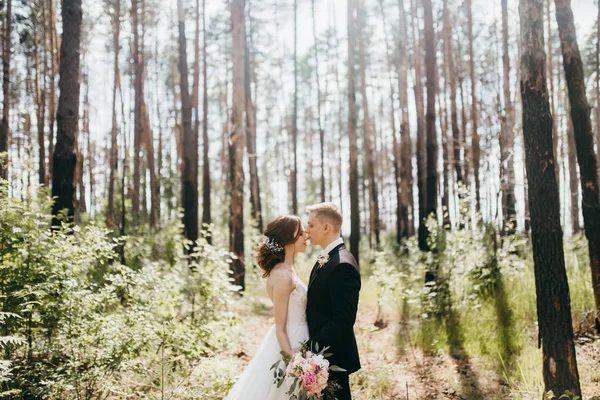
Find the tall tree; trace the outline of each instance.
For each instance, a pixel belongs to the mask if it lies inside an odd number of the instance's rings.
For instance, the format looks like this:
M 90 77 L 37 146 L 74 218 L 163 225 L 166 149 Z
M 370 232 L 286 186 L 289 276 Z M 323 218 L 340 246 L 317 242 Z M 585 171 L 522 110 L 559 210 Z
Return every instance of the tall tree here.
M 567 106 L 566 114 L 567 126 L 566 136 L 568 167 L 570 202 L 570 214 L 572 233 L 575 234 L 581 232 L 581 227 L 579 221 L 579 196 L 576 160 L 576 146 L 573 123 L 570 113 L 570 107 Z M 593 144 L 593 133 L 592 135 L 592 146 Z
M 115 211 L 114 199 L 115 189 L 115 183 L 118 166 L 118 145 L 117 141 L 118 137 L 117 106 L 117 90 L 119 86 L 120 76 L 119 60 L 120 46 L 120 34 L 121 0 L 114 0 L 113 7 L 106 7 L 111 10 L 110 15 L 113 38 L 114 63 L 113 74 L 114 75 L 113 84 L 112 117 L 111 140 L 109 167 L 109 180 L 106 217 L 107 227 L 112 228 L 115 226 L 117 218 Z M 107 5 L 111 4 L 107 1 Z
M 297 22 L 298 18 L 297 14 L 298 10 L 298 0 L 294 0 L 293 12 L 294 24 L 294 42 L 293 59 L 294 81 L 293 106 L 291 126 L 292 150 L 292 164 L 290 174 L 292 209 L 292 214 L 297 215 L 298 213 L 298 197 L 297 188 L 298 184 L 297 155 L 297 141 L 298 129 L 297 125 L 298 111 L 298 71 L 297 48 Z
M 586 236 L 588 240 L 588 245 L 593 288 L 596 308 L 596 329 L 600 332 L 600 197 L 596 158 L 593 145 L 593 133 L 590 115 L 590 109 L 586 92 L 584 71 L 577 40 L 570 0 L 555 0 L 556 16 L 560 34 L 563 62 L 568 90 L 572 121 L 579 167 L 582 193 L 582 209 Z
M 319 69 L 319 49 L 316 31 L 315 2 L 315 0 L 311 0 L 312 23 L 313 21 L 312 29 L 314 45 L 315 70 L 317 89 L 317 118 L 319 134 L 320 154 L 321 179 L 320 183 L 321 185 L 320 194 L 321 202 L 325 202 L 326 197 L 325 194 L 325 132 L 322 125 L 322 120 L 321 103 L 322 105 L 321 87 Z
M 398 3 L 400 17 L 398 45 L 399 58 L 399 72 L 398 76 L 399 92 L 399 105 L 401 112 L 400 139 L 400 148 L 398 156 L 400 160 L 400 198 L 399 217 L 401 221 L 399 225 L 399 238 L 405 238 L 413 234 L 414 228 L 414 221 L 410 216 L 412 212 L 413 204 L 413 179 L 412 156 L 412 141 L 410 133 L 408 102 L 408 54 L 407 45 L 408 39 L 406 15 L 404 5 L 404 0 L 399 0 Z
M 75 145 L 78 131 L 79 111 L 80 80 L 80 57 L 82 14 L 82 0 L 62 0 L 62 13 L 63 29 L 59 71 L 60 75 L 59 86 L 60 93 L 57 116 L 57 139 L 53 162 L 52 196 L 56 197 L 52 211 L 54 216 L 53 225 L 60 225 L 60 221 L 56 217 L 60 211 L 66 209 L 69 217 L 74 216 L 74 196 L 75 188 L 74 184 L 76 163 L 77 159 Z
M 433 13 L 431 0 L 423 0 L 424 22 L 425 65 L 426 69 L 426 82 L 427 98 L 426 121 L 426 184 L 425 217 L 436 213 L 438 192 L 437 191 L 437 171 L 438 157 L 435 108 L 437 79 L 436 66 L 436 54 L 435 37 L 433 25 Z M 426 237 L 430 233 L 426 231 Z
M 245 48 L 244 44 L 245 26 L 244 16 L 245 0 L 232 0 L 231 5 L 232 45 L 233 77 L 233 93 L 232 97 L 233 107 L 231 122 L 230 147 L 229 146 L 231 200 L 229 226 L 230 230 L 230 251 L 235 254 L 236 258 L 231 265 L 234 284 L 240 286 L 244 291 L 245 287 L 244 242 L 243 200 L 244 176 L 243 164 L 245 143 L 244 120 L 245 98 L 244 83 L 244 66 Z
M 405 229 L 405 223 L 402 212 L 401 181 L 400 168 L 401 162 L 399 141 L 396 134 L 395 112 L 394 101 L 394 87 L 392 75 L 392 65 L 390 44 L 388 39 L 386 15 L 383 0 L 379 0 L 380 11 L 383 25 L 386 49 L 386 57 L 389 83 L 390 87 L 390 121 L 392 133 L 392 150 L 393 160 L 392 164 L 394 173 L 395 192 L 396 204 L 396 239 L 397 243 L 401 242 L 402 238 L 408 235 L 403 236 L 403 229 Z M 400 82 L 402 78 L 401 76 L 402 72 L 398 70 L 400 92 L 404 91 L 406 95 L 406 82 L 403 86 Z M 400 57 L 406 59 L 406 55 L 399 49 Z M 403 78 L 406 79 L 406 73 Z M 383 109 L 383 100 L 381 106 Z M 407 212 L 406 217 L 409 217 Z M 383 113 L 381 119 L 383 120 Z
M 523 126 L 526 155 L 526 167 L 529 180 L 529 196 L 536 291 L 539 337 L 543 351 L 543 374 L 545 391 L 552 391 L 558 395 L 570 390 L 573 395 L 581 396 L 573 335 L 569 290 L 565 267 L 562 230 L 560 222 L 559 195 L 555 172 L 553 166 L 556 161 L 553 154 L 552 135 L 552 118 L 550 111 L 546 81 L 546 58 L 544 49 L 543 20 L 543 0 L 520 0 L 521 44 L 522 48 L 521 67 L 521 93 L 523 105 Z
M 189 92 L 186 38 L 185 33 L 185 15 L 182 0 L 178 0 L 179 52 L 180 87 L 182 107 L 182 124 L 183 136 L 182 145 L 183 149 L 182 166 L 182 203 L 184 211 L 183 218 L 183 223 L 186 236 L 188 240 L 195 242 L 198 237 L 198 143 L 197 139 L 192 128 L 192 104 Z
M 417 180 L 419 207 L 418 240 L 419 248 L 424 251 L 428 250 L 427 239 L 427 229 L 425 225 L 425 218 L 427 217 L 426 206 L 426 182 L 427 174 L 426 172 L 427 164 L 425 120 L 425 113 L 423 100 L 422 79 L 422 75 L 421 71 L 422 65 L 422 59 L 420 31 L 417 21 L 417 9 L 416 0 L 411 0 L 413 54 L 413 64 L 415 81 L 414 86 L 415 99 L 417 114 Z
M 450 17 L 448 7 L 448 0 L 444 0 L 443 5 L 443 27 L 444 51 L 448 69 L 448 77 L 450 89 L 450 109 L 452 136 L 452 146 L 455 172 L 457 183 L 463 183 L 464 180 L 461 157 L 461 148 L 460 131 L 458 123 L 458 117 L 456 99 L 457 92 L 456 79 L 456 72 L 454 60 L 452 26 L 450 22 Z
M 134 84 L 134 142 L 133 146 L 134 152 L 133 161 L 134 165 L 132 201 L 132 213 L 135 221 L 139 219 L 140 205 L 141 160 L 140 158 L 142 134 L 142 127 L 143 77 L 143 55 L 140 49 L 139 16 L 138 8 L 140 0 L 132 0 L 130 14 L 131 12 L 133 36 L 134 36 L 132 53 L 133 61 L 133 68 L 135 77 Z
M 12 0 L 7 0 L 5 18 L 3 29 L 3 108 L 2 119 L 0 123 L 0 153 L 8 152 L 8 147 L 10 131 L 9 123 L 10 109 L 10 73 L 11 51 L 12 19 Z M 8 164 L 4 164 L 0 159 L 0 178 L 4 179 L 8 179 Z M 6 162 L 8 162 L 8 158 L 7 156 Z
M 206 46 L 207 48 L 206 38 L 207 34 L 206 29 L 206 0 L 202 0 L 202 6 L 203 12 L 202 16 L 203 22 L 203 124 L 203 190 L 203 208 L 202 221 L 203 225 L 209 225 L 212 223 L 211 210 L 211 193 L 210 170 L 209 151 L 208 128 L 208 83 L 207 72 L 208 68 L 207 53 Z M 210 235 L 207 239 L 209 243 L 213 243 Z
M 48 185 L 46 169 L 45 123 L 46 99 L 46 77 L 48 73 L 47 66 L 48 51 L 47 46 L 48 26 L 47 21 L 46 2 L 44 1 L 33 3 L 31 13 L 34 24 L 42 26 L 41 48 L 39 43 L 38 32 L 33 32 L 34 47 L 35 69 L 36 75 L 34 80 L 35 84 L 35 93 L 36 113 L 38 133 L 38 183 Z M 42 19 L 40 24 L 38 20 L 36 9 L 41 9 Z
M 252 43 L 253 34 L 250 13 L 250 2 L 248 2 L 248 29 L 244 36 L 245 48 L 244 70 L 245 72 L 245 91 L 246 113 L 246 128 L 250 181 L 250 189 L 251 211 L 252 218 L 256 221 L 259 231 L 263 231 L 262 209 L 260 195 L 260 185 L 258 172 L 257 155 L 257 139 L 256 135 L 257 131 L 256 106 L 252 98 L 251 84 L 252 80 L 255 76 L 254 62 L 250 63 L 250 48 L 248 44 L 248 37 Z
M 350 249 L 355 258 L 359 260 L 360 221 L 359 200 L 358 158 L 357 119 L 355 79 L 355 49 L 356 43 L 354 14 L 357 10 L 357 0 L 348 0 L 347 7 L 348 52 L 348 91 L 347 91 L 349 111 L 348 116 L 349 160 L 349 178 L 350 200 L 351 227 L 350 240 Z
M 551 0 L 546 0 L 547 32 L 548 32 L 547 49 L 548 76 L 549 88 L 549 95 L 552 119 L 553 139 L 553 148 L 555 160 L 557 161 L 554 165 L 555 173 L 557 177 L 557 182 L 559 193 L 561 193 L 560 182 L 560 165 L 559 160 L 560 153 L 559 144 L 560 140 L 556 114 L 556 105 L 554 85 L 554 55 L 552 41 L 553 36 L 551 19 L 551 7 L 550 9 Z
M 48 170 L 51 181 L 53 172 L 54 136 L 56 117 L 56 69 L 60 59 L 60 55 L 58 49 L 59 44 L 56 26 L 56 22 L 54 4 L 54 0 L 48 0 L 47 5 L 49 16 L 48 22 L 49 26 L 50 46 L 50 71 L 49 84 L 50 88 L 49 93 L 48 111 L 49 121 L 49 139 L 48 152 L 49 166 Z
M 502 121 L 500 141 L 501 157 L 500 174 L 500 178 L 502 193 L 502 200 L 503 222 L 502 229 L 504 234 L 510 234 L 514 233 L 516 226 L 516 206 L 515 185 L 514 162 L 514 127 L 515 113 L 513 104 L 511 99 L 510 78 L 510 61 L 508 39 L 509 34 L 508 17 L 508 0 L 501 0 L 502 10 L 503 73 L 503 80 L 504 112 L 502 116 Z
M 359 54 L 359 67 L 361 84 L 363 121 L 363 142 L 365 158 L 365 166 L 366 178 L 368 185 L 369 231 L 373 240 L 371 240 L 371 247 L 379 248 L 380 238 L 379 203 L 377 184 L 375 175 L 374 152 L 374 146 L 373 139 L 375 135 L 374 128 L 369 112 L 369 108 L 367 92 L 365 51 L 362 31 L 365 15 L 361 4 L 358 10 L 357 27 Z
M 480 143 L 478 131 L 478 112 L 477 108 L 478 104 L 476 93 L 475 68 L 474 60 L 473 37 L 472 0 L 466 0 L 468 32 L 468 38 L 469 66 L 471 86 L 471 125 L 472 129 L 471 134 L 471 146 L 473 169 L 473 178 L 475 185 L 475 190 L 476 210 L 480 211 L 481 207 L 480 200 L 481 185 L 479 175 L 480 151 Z

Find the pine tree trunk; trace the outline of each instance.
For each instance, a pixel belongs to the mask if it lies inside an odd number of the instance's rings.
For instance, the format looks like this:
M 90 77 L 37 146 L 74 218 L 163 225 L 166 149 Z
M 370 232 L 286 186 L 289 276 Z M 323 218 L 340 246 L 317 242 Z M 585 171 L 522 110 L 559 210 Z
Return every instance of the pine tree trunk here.
M 244 65 L 245 79 L 245 99 L 247 147 L 249 164 L 251 212 L 252 217 L 257 224 L 260 233 L 263 231 L 262 209 L 261 206 L 259 178 L 258 174 L 256 134 L 257 127 L 256 116 L 256 107 L 252 98 L 251 84 L 255 74 L 254 69 L 254 65 L 250 66 L 250 49 L 248 43 L 248 35 L 251 41 L 253 33 L 250 21 L 250 17 L 248 17 L 249 21 L 248 26 L 248 32 L 244 35 L 245 53 Z M 250 15 L 250 6 L 247 14 Z
M 77 162 L 75 145 L 77 137 L 79 113 L 80 75 L 80 40 L 82 21 L 82 0 L 63 0 L 62 7 L 63 24 L 60 63 L 60 74 L 59 87 L 60 93 L 57 116 L 57 141 L 53 161 L 53 175 L 52 194 L 56 199 L 52 208 L 54 226 L 59 226 L 60 222 L 56 217 L 59 211 L 66 209 L 69 217 L 74 216 L 74 196 L 75 188 L 74 183 L 76 162 Z
M 298 108 L 298 75 L 297 44 L 297 18 L 298 0 L 294 0 L 293 13 L 294 17 L 294 48 L 293 53 L 294 75 L 293 109 L 291 125 L 292 164 L 290 172 L 290 193 L 292 204 L 292 215 L 298 215 L 298 204 L 297 181 L 298 177 L 297 162 L 297 140 L 298 130 L 297 126 Z
M 112 15 L 111 22 L 113 37 L 113 50 L 115 55 L 114 64 L 114 69 L 112 113 L 111 144 L 110 150 L 109 173 L 108 198 L 107 202 L 106 221 L 108 228 L 115 228 L 117 218 L 114 202 L 115 188 L 115 183 L 118 166 L 118 146 L 117 137 L 118 133 L 117 110 L 116 101 L 117 103 L 117 90 L 119 85 L 120 75 L 119 65 L 120 37 L 120 21 L 121 15 L 120 4 L 120 0 L 115 1 L 114 14 Z
M 399 0 L 398 4 L 400 16 L 398 49 L 400 57 L 399 74 L 399 104 L 401 112 L 400 141 L 399 157 L 400 161 L 399 169 L 400 171 L 400 198 L 399 217 L 401 221 L 399 225 L 399 238 L 405 238 L 411 236 L 414 232 L 414 221 L 411 217 L 413 206 L 413 179 L 412 156 L 412 140 L 410 134 L 408 103 L 408 86 L 407 82 L 408 70 L 408 52 L 407 47 L 408 39 L 406 15 L 404 7 L 404 0 Z
M 553 140 L 553 149 L 556 162 L 554 166 L 559 193 L 559 202 L 560 200 L 561 189 L 560 174 L 560 164 L 559 137 L 560 133 L 558 129 L 556 114 L 554 82 L 554 65 L 553 61 L 554 55 L 552 44 L 552 38 L 553 40 L 551 19 L 550 0 L 546 0 L 547 31 L 548 35 L 547 46 L 548 73 L 549 89 L 549 95 L 552 118 Z
M 473 171 L 473 178 L 475 185 L 475 189 L 476 211 L 479 212 L 481 210 L 480 197 L 481 188 L 479 174 L 480 152 L 480 147 L 478 131 L 478 118 L 477 109 L 478 103 L 476 93 L 475 71 L 474 62 L 473 39 L 472 0 L 466 0 L 468 27 L 469 55 L 469 66 L 471 86 L 471 114 L 472 134 L 471 139 Z
M 527 175 L 529 179 L 529 195 L 536 290 L 539 337 L 543 351 L 543 374 L 545 391 L 551 390 L 558 395 L 570 390 L 573 395 L 581 396 L 574 344 L 568 284 L 565 267 L 562 229 L 560 224 L 559 195 L 554 167 L 552 136 L 552 118 L 548 101 L 543 28 L 543 0 L 521 0 L 520 5 L 522 56 L 521 61 L 521 92 L 523 103 L 523 127 L 525 142 Z
M 35 70 L 35 92 L 36 114 L 38 133 L 38 182 L 47 186 L 48 184 L 46 170 L 46 154 L 45 137 L 44 133 L 45 127 L 46 91 L 47 62 L 48 52 L 46 46 L 47 26 L 45 0 L 35 6 L 42 8 L 42 18 L 41 25 L 37 20 L 35 23 L 42 26 L 42 45 L 41 50 L 39 45 L 37 32 L 33 32 L 34 48 Z M 42 53 L 41 66 L 40 63 L 40 49 Z
M 198 149 L 197 137 L 194 134 L 192 126 L 192 104 L 189 93 L 188 76 L 187 53 L 185 31 L 185 20 L 182 0 L 178 0 L 179 52 L 180 87 L 182 106 L 182 148 L 183 152 L 182 163 L 182 192 L 181 197 L 184 211 L 183 222 L 185 233 L 188 240 L 195 242 L 198 237 Z
M 582 209 L 586 236 L 588 240 L 588 245 L 596 310 L 596 329 L 600 331 L 600 193 L 597 171 L 596 157 L 593 147 L 593 134 L 590 116 L 590 108 L 588 103 L 585 85 L 585 76 L 576 36 L 576 32 L 569 0 L 555 0 L 556 10 L 556 16 L 560 33 L 563 62 L 568 90 L 576 149 L 579 166 L 582 195 Z
M 578 178 L 577 176 L 576 157 L 576 147 L 573 123 L 570 114 L 570 107 L 567 106 L 567 114 L 566 112 L 567 126 L 566 138 L 567 146 L 567 155 L 569 166 L 568 171 L 569 175 L 570 209 L 570 213 L 572 233 L 576 234 L 581 231 L 581 227 L 579 223 L 579 194 L 577 182 Z M 592 145 L 593 143 L 593 134 L 592 136 Z
M 209 225 L 212 223 L 211 210 L 211 193 L 210 170 L 209 150 L 208 127 L 208 89 L 207 68 L 206 34 L 206 0 L 202 0 L 203 8 L 203 208 L 202 221 L 203 225 Z M 212 238 L 208 235 L 207 240 L 209 244 L 212 243 Z
M 421 67 L 422 59 L 420 32 L 417 21 L 417 9 L 416 0 L 411 0 L 412 33 L 413 49 L 413 58 L 415 77 L 415 85 L 414 89 L 417 114 L 417 169 L 419 210 L 418 215 L 419 219 L 418 226 L 418 238 L 419 248 L 424 251 L 428 250 L 427 239 L 427 229 L 425 225 L 425 218 L 427 217 L 426 206 L 426 182 L 427 174 L 426 172 L 427 164 L 425 120 L 425 113 L 423 100 Z
M 132 194 L 132 212 L 134 220 L 137 222 L 139 218 L 140 208 L 141 158 L 140 160 L 142 129 L 142 107 L 143 95 L 142 91 L 143 81 L 143 61 L 140 49 L 139 21 L 138 10 L 138 2 L 141 0 L 132 0 L 131 7 L 132 27 L 134 39 L 133 50 L 133 68 L 135 76 L 134 81 L 134 89 L 135 93 L 134 98 L 134 145 L 133 143 L 134 152 L 133 161 L 134 165 L 133 184 L 134 186 Z
M 426 145 L 426 183 L 425 218 L 431 215 L 436 215 L 438 194 L 437 189 L 437 167 L 438 157 L 435 108 L 436 90 L 436 51 L 431 0 L 423 0 L 424 20 L 424 33 L 425 55 L 427 100 L 426 121 L 426 136 L 427 140 Z M 429 232 L 426 230 L 425 236 L 429 236 Z
M 6 5 L 5 20 L 3 28 L 3 108 L 2 119 L 0 123 L 0 153 L 6 152 L 6 163 L 0 159 L 0 178 L 4 179 L 8 179 L 8 152 L 10 129 L 9 125 L 10 97 L 10 67 L 12 24 L 12 0 L 7 0 Z
M 443 177 L 442 200 L 442 226 L 446 229 L 451 229 L 450 210 L 449 204 L 450 202 L 450 188 L 452 185 L 451 179 L 452 173 L 451 169 L 452 163 L 451 157 L 452 155 L 448 133 L 449 124 L 448 123 L 448 105 L 445 93 L 448 85 L 447 68 L 447 62 L 444 51 L 442 57 L 441 73 L 436 80 L 436 91 L 439 113 L 442 143 Z M 444 35 L 441 31 L 438 36 L 440 38 Z M 442 80 L 444 85 L 442 86 Z
M 355 46 L 356 46 L 354 13 L 357 9 L 357 0 L 348 0 L 347 7 L 348 50 L 348 91 L 347 91 L 349 110 L 348 117 L 348 130 L 350 161 L 349 172 L 350 208 L 351 220 L 350 249 L 355 258 L 359 261 L 360 221 L 359 197 L 358 160 L 357 119 L 355 79 Z
M 232 0 L 231 8 L 233 78 L 233 92 L 232 99 L 233 103 L 232 122 L 230 140 L 230 185 L 231 189 L 230 230 L 230 251 L 238 257 L 232 262 L 231 268 L 233 273 L 233 283 L 245 289 L 244 240 L 243 202 L 244 174 L 243 166 L 245 141 L 244 122 L 245 97 L 244 92 L 244 62 L 245 52 L 244 43 L 245 27 L 244 16 L 245 0 Z
M 315 0 L 311 0 L 311 4 L 312 22 L 313 22 L 312 29 L 314 44 L 315 66 L 315 70 L 317 89 L 317 117 L 319 133 L 321 178 L 320 185 L 320 196 L 321 202 L 325 202 L 325 139 L 325 133 L 322 126 L 321 99 L 321 90 L 319 69 L 318 46 L 318 42 L 316 32 L 315 4 Z
M 457 184 L 464 183 L 461 155 L 461 148 L 460 131 L 458 123 L 458 116 L 456 100 L 457 93 L 456 80 L 456 69 L 455 69 L 452 38 L 452 26 L 450 22 L 450 17 L 448 7 L 448 0 L 444 0 L 443 5 L 443 27 L 444 49 L 445 56 L 448 68 L 448 79 L 450 87 L 450 110 L 452 133 L 451 147 L 453 151 L 453 158 Z
M 368 98 L 367 93 L 365 52 L 362 31 L 362 27 L 363 21 L 360 20 L 366 17 L 362 11 L 362 4 L 358 9 L 357 29 L 359 53 L 359 62 L 362 98 L 363 124 L 363 133 L 364 135 L 363 142 L 365 158 L 365 166 L 366 178 L 368 186 L 369 231 L 372 236 L 371 247 L 378 248 L 380 241 L 379 203 L 376 178 L 375 177 L 374 151 L 373 140 L 375 134 L 369 111 Z
M 502 194 L 502 203 L 503 221 L 502 230 L 503 234 L 507 235 L 514 234 L 516 227 L 516 208 L 515 185 L 514 162 L 514 126 L 515 112 L 511 98 L 510 81 L 510 67 L 508 37 L 508 9 L 507 0 L 502 0 L 502 8 L 503 76 L 504 110 L 502 121 L 500 141 L 501 160 L 500 169 L 500 178 Z
M 48 0 L 47 4 L 50 15 L 49 21 L 50 27 L 49 31 L 50 39 L 50 55 L 51 75 L 49 81 L 50 88 L 49 93 L 49 124 L 49 134 L 48 157 L 49 162 L 48 167 L 48 181 L 52 181 L 53 169 L 54 139 L 54 130 L 56 119 L 56 92 L 55 88 L 56 72 L 56 67 L 59 62 L 58 42 L 56 28 L 56 20 L 54 10 L 54 0 Z
M 394 100 L 394 89 L 392 75 L 392 62 L 390 53 L 391 51 L 389 43 L 387 29 L 386 14 L 383 3 L 383 0 L 379 0 L 379 3 L 384 33 L 386 49 L 386 57 L 389 83 L 390 87 L 390 121 L 392 133 L 392 151 L 393 159 L 392 163 L 394 175 L 396 210 L 396 241 L 399 245 L 403 237 L 402 235 L 404 226 L 402 211 L 401 183 L 400 168 L 401 163 L 400 152 L 400 147 L 396 132 Z M 406 91 L 406 82 L 403 87 L 401 82 L 399 82 L 400 90 Z M 407 56 L 399 49 L 400 57 L 404 58 Z M 400 24 L 402 24 L 403 9 L 402 8 Z M 398 71 L 399 75 L 399 81 L 403 78 L 400 78 L 401 71 Z M 383 122 L 383 109 L 381 119 Z M 400 1 L 399 7 L 403 6 Z M 403 44 L 399 43 L 399 47 Z

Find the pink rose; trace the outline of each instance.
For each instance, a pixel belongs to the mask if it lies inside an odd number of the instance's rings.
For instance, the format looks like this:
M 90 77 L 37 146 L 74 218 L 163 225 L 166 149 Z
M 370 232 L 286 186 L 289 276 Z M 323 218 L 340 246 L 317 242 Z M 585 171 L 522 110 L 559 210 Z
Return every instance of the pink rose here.
M 314 373 L 310 373 L 310 372 L 303 375 L 303 385 L 306 387 L 310 387 L 316 383 L 317 381 L 316 375 Z

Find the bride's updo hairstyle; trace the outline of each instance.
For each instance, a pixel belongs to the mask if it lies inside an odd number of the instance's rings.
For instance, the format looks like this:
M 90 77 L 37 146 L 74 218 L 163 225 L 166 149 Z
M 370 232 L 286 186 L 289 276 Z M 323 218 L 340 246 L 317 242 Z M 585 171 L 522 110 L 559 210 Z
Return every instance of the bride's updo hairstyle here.
M 270 274 L 272 269 L 279 263 L 283 262 L 285 258 L 284 246 L 295 243 L 302 231 L 302 224 L 301 220 L 298 216 L 288 215 L 284 215 L 276 218 L 267 225 L 263 238 L 259 241 L 257 252 L 257 260 L 258 264 L 263 271 L 263 278 L 267 278 Z

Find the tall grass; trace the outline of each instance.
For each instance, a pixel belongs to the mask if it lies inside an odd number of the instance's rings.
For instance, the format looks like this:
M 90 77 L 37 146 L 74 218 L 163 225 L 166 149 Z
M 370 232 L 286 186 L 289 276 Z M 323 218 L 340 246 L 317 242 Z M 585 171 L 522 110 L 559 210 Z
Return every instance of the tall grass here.
M 378 302 L 386 304 L 394 304 L 409 331 L 399 329 L 397 343 L 399 351 L 405 351 L 409 345 L 416 345 L 431 355 L 445 353 L 458 359 L 476 357 L 479 366 L 494 372 L 498 380 L 504 382 L 504 398 L 524 399 L 541 398 L 543 390 L 541 350 L 537 349 L 537 327 L 536 294 L 532 253 L 528 238 L 520 234 L 501 238 L 492 227 L 477 222 L 466 229 L 448 231 L 438 228 L 436 221 L 430 221 L 433 253 L 423 253 L 418 250 L 415 237 L 407 240 L 399 251 L 388 250 L 375 254 L 371 278 L 378 286 Z M 582 235 L 565 238 L 564 245 L 574 330 L 585 329 L 586 321 L 594 307 L 586 240 Z M 435 271 L 437 278 L 435 283 L 424 285 L 426 271 Z

